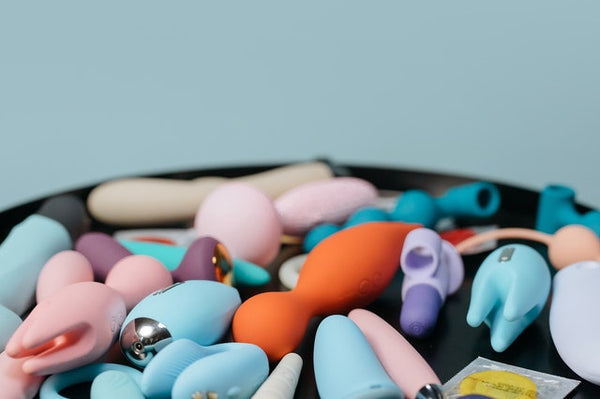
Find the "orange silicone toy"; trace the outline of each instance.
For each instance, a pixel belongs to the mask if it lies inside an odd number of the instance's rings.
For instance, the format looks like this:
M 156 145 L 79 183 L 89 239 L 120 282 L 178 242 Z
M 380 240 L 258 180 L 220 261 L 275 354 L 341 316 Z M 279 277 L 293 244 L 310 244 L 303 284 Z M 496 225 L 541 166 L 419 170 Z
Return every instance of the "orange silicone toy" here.
M 261 293 L 250 298 L 239 307 L 234 316 L 232 324 L 233 337 L 235 341 L 257 344 L 265 351 L 270 361 L 278 361 L 286 354 L 294 350 L 301 342 L 309 322 L 313 316 L 345 313 L 354 308 L 366 306 L 378 297 L 391 281 L 399 266 L 400 256 L 406 234 L 421 225 L 396 222 L 372 222 L 354 226 L 343 230 L 325 239 L 310 252 L 301 270 L 296 287 L 290 291 Z

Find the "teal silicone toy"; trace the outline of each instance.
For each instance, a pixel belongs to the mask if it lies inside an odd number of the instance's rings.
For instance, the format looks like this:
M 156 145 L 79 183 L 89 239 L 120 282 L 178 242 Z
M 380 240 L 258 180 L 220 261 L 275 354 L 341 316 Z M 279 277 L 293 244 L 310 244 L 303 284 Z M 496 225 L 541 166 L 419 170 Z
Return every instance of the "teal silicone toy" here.
M 415 189 L 406 191 L 399 197 L 393 210 L 388 213 L 381 209 L 370 207 L 360 209 L 350 216 L 343 226 L 339 226 L 332 224 L 324 224 L 317 226 L 306 234 L 303 244 L 303 248 L 306 253 L 312 250 L 320 241 L 342 229 L 359 224 L 376 221 L 399 221 L 407 223 L 417 223 L 432 229 L 440 219 L 446 217 L 462 218 L 467 217 L 481 218 L 490 217 L 498 211 L 500 204 L 500 194 L 498 189 L 494 184 L 486 182 L 476 182 L 453 187 L 447 190 L 442 197 L 434 197 L 424 191 Z
M 0 303 L 20 316 L 35 303 L 35 290 L 38 276 L 45 263 L 55 254 L 61 251 L 71 249 L 72 241 L 68 231 L 62 224 L 50 218 L 37 214 L 33 214 L 14 227 L 0 246 Z
M 4 351 L 6 344 L 14 332 L 19 326 L 22 322 L 21 318 L 16 314 L 9 309 L 5 307 L 0 305 L 0 352 Z
M 130 240 L 118 240 L 124 247 L 134 254 L 139 255 L 141 254 L 150 256 L 155 258 L 165 265 L 170 272 L 177 269 L 186 252 L 186 247 L 163 244 L 154 242 Z M 270 280 L 270 274 L 263 268 L 250 262 L 238 259 L 233 259 L 233 279 L 232 283 L 235 285 L 260 286 L 267 284 Z
M 182 371 L 193 363 L 200 359 L 217 353 L 222 351 L 233 350 L 238 343 L 225 343 L 206 346 L 200 345 L 193 341 L 185 338 L 181 338 L 172 342 L 159 352 L 153 358 L 144 369 L 141 384 L 141 388 L 144 395 L 150 399 L 166 398 L 170 397 L 173 386 L 177 378 Z
M 394 208 L 390 213 L 392 220 L 410 223 L 419 223 L 429 228 L 433 228 L 439 219 L 446 217 L 473 217 L 482 218 L 491 216 L 499 209 L 500 201 L 500 195 L 496 186 L 487 182 L 477 182 L 453 187 L 447 190 L 443 196 L 435 197 L 421 190 L 407 190 L 402 194 Z
M 467 323 L 473 327 L 477 327 L 483 322 L 490 328 L 492 348 L 497 352 L 501 352 L 508 348 L 521 333 L 527 327 L 538 317 L 548 298 L 551 286 L 551 276 L 549 268 L 543 257 L 531 247 L 520 244 L 513 244 L 503 246 L 490 253 L 482 263 L 476 273 L 472 286 L 471 299 L 467 315 Z
M 324 399 L 351 398 L 359 399 L 376 398 L 403 398 L 404 396 L 401 390 L 390 378 L 376 356 L 365 336 L 356 324 L 346 316 L 338 315 L 332 315 L 325 318 L 319 325 L 315 336 L 313 357 L 314 371 L 317 389 L 320 397 Z
M 234 288 L 225 284 L 209 280 L 189 280 L 184 282 L 178 283 L 149 295 L 140 301 L 129 313 L 123 323 L 120 334 L 120 342 L 121 348 L 127 359 L 137 366 L 143 368 L 150 362 L 154 355 L 174 340 L 182 338 L 188 338 L 201 345 L 210 345 L 218 341 L 229 328 L 234 314 L 241 303 L 239 292 Z
M 585 213 L 579 213 L 575 207 L 575 191 L 569 187 L 560 185 L 549 185 L 544 188 L 540 194 L 536 219 L 536 230 L 550 234 L 554 233 L 562 227 L 571 224 L 581 224 L 591 229 L 598 235 L 600 235 L 600 212 L 596 210 L 592 210 Z
M 138 399 L 145 399 L 139 385 L 139 378 L 135 379 L 128 373 L 118 370 L 109 370 L 101 373 L 93 380 L 90 391 L 90 399 L 113 399 L 117 398 Z
M 267 378 L 269 373 L 269 363 L 266 353 L 256 345 L 237 342 L 235 346 L 231 346 L 226 350 L 201 358 L 185 368 L 177 378 L 171 392 L 171 399 L 186 399 L 193 398 L 196 393 L 201 393 L 203 398 L 249 398 Z
M 93 363 L 72 370 L 52 375 L 44 381 L 40 389 L 39 395 L 40 399 L 64 399 L 66 398 L 58 393 L 68 387 L 78 384 L 92 381 L 98 376 L 107 371 L 116 371 L 127 374 L 138 387 L 142 377 L 142 373 L 134 368 L 123 365 L 111 363 Z M 132 396 L 117 396 L 111 398 L 126 397 Z M 101 393 L 97 387 L 97 395 Z

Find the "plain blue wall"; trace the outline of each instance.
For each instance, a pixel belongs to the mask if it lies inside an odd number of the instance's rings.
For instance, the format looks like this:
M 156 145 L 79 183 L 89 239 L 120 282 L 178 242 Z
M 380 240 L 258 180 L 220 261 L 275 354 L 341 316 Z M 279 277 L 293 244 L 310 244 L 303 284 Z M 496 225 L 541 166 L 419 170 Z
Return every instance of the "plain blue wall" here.
M 600 188 L 597 177 L 600 119 L 600 1 L 447 1 L 441 2 L 339 1 L 140 2 L 1 2 L 0 9 L 0 163 L 1 174 L 0 209 L 53 192 L 121 176 L 196 168 L 306 160 L 325 155 L 336 161 L 458 173 L 539 189 L 551 182 L 575 187 L 579 201 L 600 207 Z

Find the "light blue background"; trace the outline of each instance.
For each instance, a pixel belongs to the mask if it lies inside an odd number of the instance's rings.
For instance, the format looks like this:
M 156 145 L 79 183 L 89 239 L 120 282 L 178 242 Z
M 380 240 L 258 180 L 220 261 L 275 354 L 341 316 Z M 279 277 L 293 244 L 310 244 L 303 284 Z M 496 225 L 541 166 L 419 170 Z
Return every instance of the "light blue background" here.
M 98 2 L 2 2 L 0 6 L 0 210 L 54 192 L 118 177 L 195 168 L 308 160 L 322 155 L 341 162 L 457 173 L 540 189 L 550 182 L 573 186 L 580 201 L 600 208 L 600 188 L 597 176 L 600 121 L 600 1 L 545 1 L 380 1 Z

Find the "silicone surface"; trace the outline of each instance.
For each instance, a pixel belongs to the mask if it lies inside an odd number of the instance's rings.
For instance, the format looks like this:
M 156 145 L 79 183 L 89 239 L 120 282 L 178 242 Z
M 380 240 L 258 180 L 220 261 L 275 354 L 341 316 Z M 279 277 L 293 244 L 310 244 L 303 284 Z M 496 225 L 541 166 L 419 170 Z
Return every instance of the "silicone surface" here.
M 457 218 L 470 217 L 484 218 L 492 216 L 500 207 L 500 195 L 496 186 L 487 182 L 477 182 L 451 187 L 443 196 L 434 197 L 422 190 L 408 190 L 403 193 L 390 215 L 393 220 L 422 224 L 426 227 L 431 228 L 443 217 L 453 217 Z
M 0 298 L 0 303 L 20 316 L 35 303 L 35 290 L 39 273 L 47 261 L 55 254 L 61 251 L 70 249 L 72 245 L 71 237 L 63 225 L 52 219 L 37 214 L 33 214 L 14 227 L 0 246 Z
M 90 391 L 90 399 L 113 399 L 117 398 L 138 399 L 146 399 L 139 386 L 139 377 L 137 382 L 129 373 L 118 370 L 109 370 L 101 373 L 93 380 Z
M 55 374 L 47 378 L 42 385 L 39 393 L 40 399 L 61 399 L 65 398 L 59 393 L 67 387 L 86 382 L 92 382 L 98 376 L 108 371 L 116 371 L 127 374 L 138 386 L 141 380 L 141 372 L 131 367 L 119 364 L 109 363 L 92 363 L 64 372 Z M 100 386 L 95 389 L 100 392 Z M 120 397 L 115 395 L 113 398 Z M 128 396 L 120 396 L 121 397 L 130 397 Z
M 8 341 L 14 332 L 22 322 L 22 319 L 16 314 L 9 309 L 3 306 L 0 306 L 0 352 L 4 351 L 5 346 Z
M 592 210 L 584 213 L 579 213 L 575 207 L 575 191 L 568 186 L 552 184 L 545 187 L 540 194 L 535 225 L 536 230 L 551 234 L 555 232 L 562 227 L 571 224 L 579 224 L 588 227 L 598 235 L 600 235 L 600 212 L 596 210 Z
M 135 254 L 143 254 L 151 256 L 162 262 L 171 271 L 176 270 L 182 261 L 187 251 L 186 247 L 151 242 L 124 240 L 119 242 L 131 252 Z M 270 282 L 270 274 L 265 269 L 250 262 L 239 259 L 233 258 L 233 272 L 231 281 L 232 285 L 260 286 Z
M 302 358 L 297 354 L 292 352 L 285 355 L 280 361 L 268 377 L 262 384 L 256 392 L 252 395 L 252 399 L 293 399 L 295 391 L 301 371 L 303 363 Z
M 327 164 L 320 162 L 307 162 L 284 166 L 232 179 L 221 177 L 201 177 L 190 180 L 183 180 L 152 178 L 134 178 L 109 181 L 94 188 L 87 198 L 87 205 L 90 212 L 97 219 L 106 223 L 131 226 L 140 225 L 174 223 L 191 221 L 204 200 L 212 191 L 226 182 L 237 181 L 248 183 L 268 194 L 270 198 L 275 198 L 290 189 L 306 182 L 331 178 L 333 173 Z
M 374 313 L 365 309 L 354 309 L 348 314 L 348 318 L 354 322 L 362 332 L 390 378 L 397 384 L 408 399 L 414 399 L 421 388 L 427 384 L 441 385 L 439 378 L 433 370 L 420 354 L 398 331 L 382 318 Z
M 95 281 L 104 282 L 109 272 L 116 263 L 125 257 L 133 254 L 125 248 L 110 235 L 102 232 L 88 232 L 80 237 L 75 243 L 75 249 L 86 257 L 92 266 L 94 273 Z
M 379 361 L 366 338 L 356 324 L 346 316 L 338 315 L 331 315 L 322 320 L 317 329 L 314 344 L 313 358 L 315 378 L 319 396 L 324 399 L 347 398 L 371 398 L 404 398 L 402 391 L 390 378 Z
M 230 350 L 222 351 L 200 359 L 188 366 L 177 378 L 173 386 L 171 394 L 171 399 L 188 399 L 198 392 L 208 399 L 213 395 L 218 398 L 249 398 L 265 380 L 269 373 L 269 363 L 265 353 L 256 345 L 240 343 Z
M 63 287 L 74 283 L 87 281 L 89 282 L 94 281 L 94 278 L 92 266 L 84 255 L 74 250 L 66 250 L 59 252 L 51 257 L 42 268 L 39 275 L 36 286 L 36 301 L 39 302 L 58 291 Z
M 524 329 L 534 321 L 540 313 L 546 302 L 550 291 L 551 280 L 549 268 L 542 256 L 532 248 L 521 244 L 509 244 L 501 247 L 490 253 L 479 267 L 473 281 L 471 296 L 467 317 L 467 323 L 473 327 L 478 327 L 484 320 L 490 329 L 492 347 L 496 352 L 501 352 L 508 348 Z
M 156 291 L 167 287 L 173 285 L 173 279 L 170 272 L 166 269 L 162 263 L 154 258 L 143 255 L 129 255 L 119 260 L 111 269 L 106 277 L 105 284 L 119 293 L 122 297 L 125 303 L 128 312 L 143 299 L 147 296 Z
M 22 367 L 24 372 L 41 375 L 47 375 L 72 369 L 96 360 L 102 356 L 114 343 L 126 313 L 125 305 L 121 296 L 112 289 L 98 282 L 81 282 L 66 286 L 41 302 L 35 307 L 15 332 L 7 344 L 5 351 L 9 356 L 17 358 L 26 358 Z
M 377 197 L 377 191 L 373 184 L 363 179 L 351 177 L 335 177 L 330 179 L 314 182 L 305 183 L 287 191 L 273 201 L 280 218 L 284 233 L 294 235 L 303 235 L 312 228 L 320 224 L 327 223 L 339 224 L 345 222 L 350 215 L 359 209 L 373 204 Z
M 219 282 L 204 280 L 191 280 L 184 282 L 178 283 L 149 295 L 138 303 L 129 313 L 124 321 L 120 336 L 121 347 L 127 359 L 139 367 L 145 367 L 154 355 L 173 340 L 184 338 L 188 338 L 201 345 L 209 345 L 214 343 L 223 336 L 229 327 L 234 313 L 241 303 L 240 297 L 237 289 Z M 153 334 L 163 334 L 159 336 Z
M 553 291 L 549 317 L 549 324 L 551 336 L 557 351 L 564 362 L 576 373 L 582 378 L 597 385 L 600 385 L 600 343 L 598 339 L 598 332 L 600 328 L 600 318 L 597 307 L 600 302 L 600 263 L 596 261 L 587 261 L 577 263 L 562 269 L 553 277 Z
M 194 221 L 194 227 L 200 237 L 209 236 L 216 238 L 225 245 L 233 257 L 243 259 L 261 266 L 266 266 L 273 260 L 279 251 L 281 237 L 283 232 L 279 216 L 270 198 L 258 189 L 246 183 L 235 182 L 224 184 L 210 193 L 199 208 Z
M 237 344 L 233 343 L 227 343 L 204 346 L 186 338 L 180 338 L 169 344 L 165 347 L 153 357 L 144 369 L 141 383 L 141 387 L 144 394 L 148 399 L 159 398 L 169 398 L 171 394 L 172 388 L 178 376 L 190 365 L 200 359 L 222 351 L 233 350 Z
M 402 293 L 403 303 L 400 315 L 400 324 L 403 331 L 412 336 L 423 338 L 431 333 L 436 324 L 439 311 L 447 296 L 457 291 L 462 283 L 464 276 L 464 266 L 461 256 L 452 245 L 442 239 L 435 231 L 425 228 L 419 228 L 410 232 L 406 237 L 401 256 L 401 267 L 404 274 L 402 285 Z
M 365 306 L 373 301 L 383 292 L 394 276 L 399 267 L 399 258 L 406 234 L 419 226 L 395 222 L 380 222 L 363 224 L 343 230 L 327 238 L 310 252 L 302 269 L 295 289 L 285 292 L 266 292 L 251 297 L 240 306 L 233 319 L 232 329 L 234 341 L 258 344 L 267 354 L 270 361 L 280 360 L 284 355 L 295 350 L 302 339 L 311 316 L 348 312 L 352 308 Z
M 45 377 L 30 374 L 23 371 L 22 367 L 27 358 L 16 358 L 9 357 L 7 353 L 4 351 L 0 353 L 0 385 L 3 397 L 7 398 L 30 399 L 34 398 L 43 382 Z

